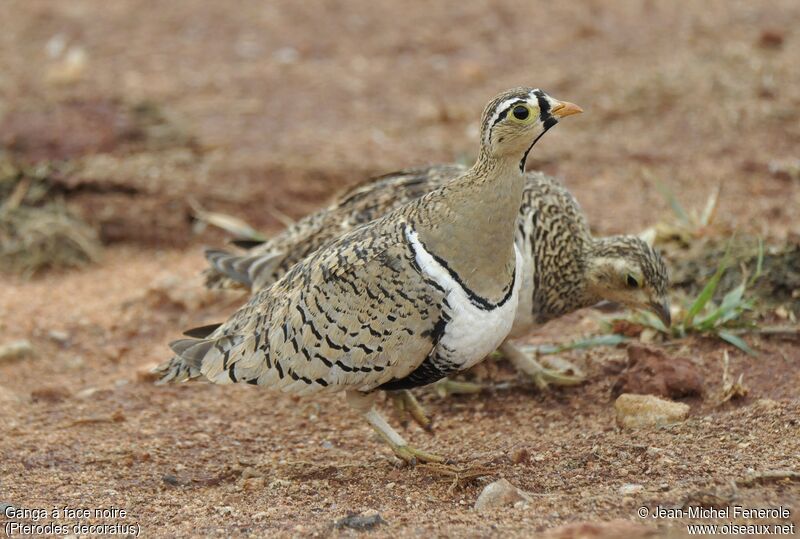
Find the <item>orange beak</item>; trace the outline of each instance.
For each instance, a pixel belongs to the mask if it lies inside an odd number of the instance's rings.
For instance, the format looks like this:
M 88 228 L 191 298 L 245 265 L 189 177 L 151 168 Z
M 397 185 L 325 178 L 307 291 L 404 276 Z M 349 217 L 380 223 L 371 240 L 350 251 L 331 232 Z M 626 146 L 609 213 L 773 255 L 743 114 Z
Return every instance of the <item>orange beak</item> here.
M 581 113 L 583 112 L 583 109 L 577 105 L 569 102 L 561 101 L 557 101 L 557 104 L 552 108 L 550 112 L 552 116 L 559 119 L 568 116 Z

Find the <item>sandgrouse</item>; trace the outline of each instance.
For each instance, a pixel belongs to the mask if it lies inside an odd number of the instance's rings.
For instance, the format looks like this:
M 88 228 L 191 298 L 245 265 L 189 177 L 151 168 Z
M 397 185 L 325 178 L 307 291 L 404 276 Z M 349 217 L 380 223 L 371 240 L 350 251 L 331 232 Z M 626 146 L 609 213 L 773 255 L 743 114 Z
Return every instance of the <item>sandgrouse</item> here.
M 524 271 L 522 258 L 514 242 L 518 210 L 522 200 L 524 163 L 533 144 L 561 118 L 582 111 L 574 104 L 557 101 L 538 89 L 518 88 L 501 93 L 489 102 L 482 115 L 478 158 L 473 167 L 446 184 L 337 239 L 300 261 L 271 286 L 261 289 L 225 323 L 193 332 L 201 338 L 181 339 L 170 344 L 176 355 L 157 368 L 163 383 L 201 377 L 216 383 L 248 383 L 300 394 L 345 390 L 348 402 L 359 411 L 399 457 L 407 461 L 442 461 L 440 457 L 412 447 L 375 410 L 376 389 L 399 389 L 428 384 L 476 364 L 503 342 L 513 325 Z
M 670 317 L 667 295 L 668 281 L 666 267 L 659 253 L 637 237 L 628 235 L 594 238 L 577 201 L 558 180 L 539 172 L 527 172 L 517 224 L 516 244 L 523 257 L 522 288 L 511 337 L 521 337 L 536 327 L 558 317 L 605 300 L 653 311 L 668 325 Z M 207 285 L 211 287 L 246 287 L 255 291 L 276 281 L 296 262 L 345 231 L 376 218 L 446 183 L 464 172 L 467 168 L 459 165 L 437 165 L 406 170 L 371 179 L 345 192 L 326 208 L 299 221 L 268 241 L 252 247 L 242 256 L 219 250 L 206 251 L 210 266 L 206 271 Z M 573 384 L 581 378 L 547 370 L 508 340 L 500 347 L 503 354 L 520 370 L 530 375 L 539 386 Z

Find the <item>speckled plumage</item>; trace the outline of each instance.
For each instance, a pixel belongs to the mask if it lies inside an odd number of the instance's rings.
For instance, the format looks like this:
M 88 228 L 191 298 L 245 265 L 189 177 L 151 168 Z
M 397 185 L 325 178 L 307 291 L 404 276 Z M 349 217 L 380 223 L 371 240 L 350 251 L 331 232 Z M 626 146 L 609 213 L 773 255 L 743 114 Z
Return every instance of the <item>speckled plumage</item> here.
M 604 299 L 601 295 L 587 288 L 588 262 L 606 257 L 629 258 L 641 267 L 645 278 L 661 295 L 665 295 L 668 284 L 666 267 L 657 252 L 635 236 L 594 237 L 575 197 L 556 179 L 540 172 L 527 172 L 517 224 L 515 240 L 524 260 L 523 286 L 512 336 L 520 337 L 533 327 Z M 213 257 L 206 273 L 210 286 L 241 286 L 257 290 L 281 276 L 282 267 L 332 240 L 336 235 L 370 219 L 388 212 L 446 183 L 468 168 L 457 165 L 436 165 L 410 169 L 368 180 L 345 192 L 327 207 L 299 221 L 270 240 L 242 255 L 224 253 L 228 262 L 250 270 L 226 275 Z M 258 262 L 264 258 L 282 262 L 266 270 Z
M 473 349 L 442 350 L 439 341 L 449 328 L 452 316 L 462 313 L 460 306 L 447 304 L 456 296 L 429 272 L 421 269 L 420 253 L 430 254 L 471 302 L 488 312 L 504 306 L 515 287 L 517 256 L 513 239 L 523 187 L 521 167 L 531 146 L 557 119 L 549 113 L 551 107 L 566 107 L 537 90 L 517 89 L 498 95 L 484 110 L 481 147 L 477 164 L 437 188 L 378 219 L 346 233 L 304 258 L 273 284 L 258 291 L 247 304 L 205 338 L 180 340 L 172 344 L 177 356 L 159 368 L 165 382 L 201 376 L 217 383 L 246 382 L 301 393 L 338 389 L 368 391 L 389 382 L 401 380 L 428 362 L 458 357 L 466 366 L 475 360 Z M 364 208 L 372 205 L 357 188 L 344 197 L 346 202 Z M 524 122 L 497 107 L 515 107 L 531 111 Z M 362 216 L 350 214 L 340 221 L 340 230 L 365 220 Z M 457 370 L 459 365 L 446 364 L 443 372 Z M 436 380 L 422 377 L 416 383 L 429 383 Z M 301 242 L 301 251 L 309 252 L 308 244 Z M 303 231 L 296 226 L 293 233 L 302 237 Z M 564 110 L 580 111 L 576 106 Z
M 495 197 L 501 207 L 513 204 L 512 198 L 521 196 L 521 178 L 511 178 L 520 188 L 498 189 L 486 180 L 493 173 L 479 169 L 469 169 L 465 174 L 383 217 L 344 235 L 301 261 L 270 286 L 260 290 L 224 324 L 203 340 L 179 340 L 173 347 L 178 355 L 171 366 L 165 368 L 165 381 L 201 375 L 215 383 L 247 382 L 299 393 L 347 388 L 366 392 L 390 381 L 404 379 L 435 351 L 441 323 L 447 323 L 445 292 L 418 270 L 414 252 L 405 237 L 409 230 L 415 231 L 424 245 L 446 257 L 448 242 L 458 228 L 468 228 L 470 235 L 482 232 L 463 221 L 471 205 L 477 207 Z M 487 241 L 487 238 L 513 237 L 513 212 L 506 210 L 507 217 L 486 224 L 481 248 L 475 247 L 461 257 L 447 256 L 448 264 L 480 299 L 494 305 L 504 298 L 514 282 L 515 263 L 513 242 Z
M 443 185 L 448 181 L 467 171 L 468 167 L 457 165 L 411 169 L 374 178 L 350 188 L 343 192 L 327 207 L 304 218 L 289 226 L 275 237 L 250 249 L 242 256 L 218 250 L 208 250 L 206 254 L 212 266 L 205 272 L 207 285 L 211 288 L 233 288 L 244 287 L 254 291 L 270 285 L 281 277 L 295 264 L 324 245 L 356 227 L 374 220 L 407 203 Z
M 496 96 L 486 107 L 482 117 L 480 154 L 475 165 L 439 187 L 373 221 L 363 224 L 327 243 L 297 263 L 270 286 L 263 287 L 226 322 L 170 344 L 176 355 L 156 369 L 163 383 L 201 377 L 216 383 L 247 383 L 299 394 L 344 390 L 351 405 L 357 408 L 402 459 L 440 459 L 410 447 L 373 408 L 374 388 L 404 388 L 427 384 L 477 363 L 504 340 L 513 325 L 518 299 L 522 259 L 514 243 L 517 213 L 522 198 L 524 162 L 532 146 L 561 117 L 580 112 L 580 107 L 554 100 L 539 90 L 519 87 Z M 357 215 L 341 221 L 351 228 L 361 218 Z M 348 196 L 354 204 L 362 196 L 357 189 Z

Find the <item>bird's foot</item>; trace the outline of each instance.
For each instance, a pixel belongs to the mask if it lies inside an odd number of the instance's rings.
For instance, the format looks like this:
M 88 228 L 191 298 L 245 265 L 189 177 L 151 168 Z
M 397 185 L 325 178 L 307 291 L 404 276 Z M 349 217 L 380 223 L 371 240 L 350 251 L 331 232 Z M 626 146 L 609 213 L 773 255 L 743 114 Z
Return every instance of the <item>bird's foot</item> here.
M 409 445 L 397 445 L 389 443 L 395 455 L 409 465 L 413 466 L 419 463 L 430 463 L 443 464 L 447 462 L 447 459 L 438 455 L 421 450 Z
M 444 378 L 434 384 L 434 390 L 439 397 L 445 398 L 451 395 L 466 394 L 474 394 L 482 392 L 485 388 L 481 385 L 475 383 L 454 381 L 447 378 Z
M 572 386 L 579 385 L 585 381 L 585 377 L 581 374 L 569 374 L 570 372 L 574 373 L 578 372 L 577 369 L 557 369 L 559 370 L 545 368 L 536 362 L 539 370 L 532 372 L 526 372 L 537 387 L 541 390 L 547 390 L 551 386 Z
M 518 370 L 528 375 L 537 387 L 541 390 L 546 390 L 551 386 L 572 386 L 581 384 L 587 379 L 578 367 L 563 359 L 551 359 L 550 363 L 556 368 L 546 368 L 533 357 L 533 353 L 519 348 L 508 341 L 501 346 L 502 353 Z
M 395 412 L 402 420 L 409 417 L 428 432 L 432 430 L 431 421 L 427 415 L 425 410 L 413 394 L 408 390 L 402 390 L 390 393 Z
M 347 399 L 349 404 L 359 411 L 365 410 L 364 416 L 378 435 L 387 443 L 398 458 L 410 465 L 414 465 L 420 462 L 429 463 L 445 463 L 445 458 L 417 449 L 407 443 L 405 439 L 394 430 L 372 406 L 375 400 L 375 393 L 366 394 L 356 391 L 347 391 Z

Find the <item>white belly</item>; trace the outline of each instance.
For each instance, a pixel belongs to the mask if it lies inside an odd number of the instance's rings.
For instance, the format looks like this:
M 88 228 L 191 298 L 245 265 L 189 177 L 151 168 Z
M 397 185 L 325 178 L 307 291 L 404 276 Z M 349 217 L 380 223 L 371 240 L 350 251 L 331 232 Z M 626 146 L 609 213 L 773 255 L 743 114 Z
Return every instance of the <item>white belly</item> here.
M 516 312 L 522 280 L 522 270 L 523 262 L 519 251 L 515 245 L 516 266 L 514 284 L 510 297 L 500 306 L 488 310 L 477 306 L 472 302 L 464 289 L 441 264 L 436 261 L 420 242 L 415 232 L 409 229 L 406 234 L 416 253 L 416 261 L 424 273 L 433 279 L 445 290 L 449 308 L 446 312 L 450 319 L 439 342 L 437 351 L 439 356 L 459 366 L 459 370 L 464 370 L 481 361 L 504 341 L 511 330 Z
M 533 314 L 534 260 L 531 243 L 528 239 L 532 225 L 529 220 L 525 222 L 526 234 L 517 233 L 515 245 L 522 256 L 522 263 L 517 265 L 517 275 L 521 284 L 520 295 L 512 328 L 508 338 L 519 338 L 525 336 L 536 324 Z

